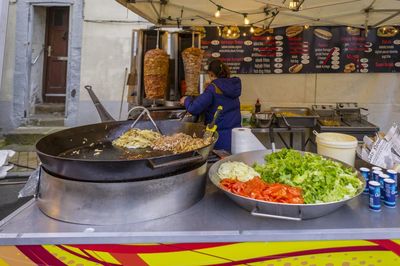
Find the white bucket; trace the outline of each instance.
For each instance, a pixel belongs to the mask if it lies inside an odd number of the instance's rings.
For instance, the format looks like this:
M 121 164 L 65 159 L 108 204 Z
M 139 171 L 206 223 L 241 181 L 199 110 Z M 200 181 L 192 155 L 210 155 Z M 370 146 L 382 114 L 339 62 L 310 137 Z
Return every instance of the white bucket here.
M 318 154 L 330 157 L 338 160 L 348 164 L 354 166 L 355 161 L 356 149 L 358 142 L 356 138 L 350 135 L 343 134 L 337 133 L 318 133 L 314 132 L 316 134 L 317 152 Z

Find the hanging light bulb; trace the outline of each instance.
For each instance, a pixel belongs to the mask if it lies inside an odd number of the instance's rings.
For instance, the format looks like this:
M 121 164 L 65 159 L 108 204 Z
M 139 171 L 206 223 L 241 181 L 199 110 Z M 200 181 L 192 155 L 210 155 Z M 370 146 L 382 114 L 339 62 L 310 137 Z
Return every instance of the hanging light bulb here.
M 244 18 L 244 23 L 245 25 L 249 25 L 250 23 L 249 18 L 248 20 L 247 14 L 243 14 Z
M 245 37 L 247 35 L 246 32 L 243 32 L 243 36 Z
M 291 9 L 293 11 L 298 11 L 300 7 L 300 3 L 299 0 L 291 0 L 289 3 L 289 9 Z
M 250 30 L 251 33 L 254 33 L 254 29 L 253 25 L 251 25 Z
M 232 32 L 230 28 L 230 26 L 227 31 L 227 34 L 231 34 Z
M 215 15 L 216 18 L 219 18 L 221 14 L 220 15 L 221 7 L 222 6 L 217 6 L 217 10 L 214 15 Z

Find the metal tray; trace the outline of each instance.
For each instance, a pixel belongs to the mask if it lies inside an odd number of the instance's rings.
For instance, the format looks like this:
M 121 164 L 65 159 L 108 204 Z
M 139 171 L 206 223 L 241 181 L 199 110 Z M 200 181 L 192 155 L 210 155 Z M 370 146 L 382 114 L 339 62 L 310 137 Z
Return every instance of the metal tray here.
M 270 111 L 274 112 L 278 122 L 278 127 L 293 127 L 312 128 L 316 125 L 317 121 L 318 115 L 309 108 L 305 107 L 272 107 Z M 290 112 L 296 115 L 291 116 L 287 116 L 280 114 L 283 112 Z
M 229 161 L 239 161 L 251 165 L 256 162 L 261 163 L 265 163 L 264 159 L 265 155 L 271 153 L 271 151 L 251 151 L 230 156 L 214 164 L 209 171 L 209 177 L 213 184 L 221 190 L 232 200 L 240 206 L 250 212 L 252 216 L 257 216 L 290 220 L 302 220 L 320 217 L 330 213 L 342 206 L 352 199 L 358 197 L 363 191 L 366 185 L 364 178 L 357 172 L 358 177 L 362 182 L 362 186 L 354 197 L 344 200 L 330 203 L 310 204 L 290 204 L 270 202 L 262 201 L 240 196 L 225 190 L 220 187 L 220 180 L 217 174 L 217 171 L 222 163 Z M 356 171 L 356 169 L 343 163 L 342 164 Z

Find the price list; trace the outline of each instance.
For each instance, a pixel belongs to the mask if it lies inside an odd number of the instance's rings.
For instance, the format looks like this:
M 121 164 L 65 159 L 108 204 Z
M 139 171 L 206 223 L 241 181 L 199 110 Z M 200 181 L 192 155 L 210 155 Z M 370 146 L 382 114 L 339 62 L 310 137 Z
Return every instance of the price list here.
M 204 36 L 201 43 L 205 53 L 204 64 L 213 59 L 219 59 L 230 67 L 232 74 L 277 74 L 288 73 L 292 74 L 307 73 L 358 73 L 381 72 L 400 72 L 400 27 L 388 26 L 369 30 L 367 35 L 363 29 L 342 26 L 320 27 L 291 26 L 270 30 L 257 29 L 253 32 L 249 32 L 249 27 L 234 27 L 233 34 L 227 34 L 215 27 L 205 27 Z
M 252 73 L 259 74 L 282 73 L 283 61 L 283 38 L 280 34 L 276 36 L 255 36 L 250 39 L 253 41 L 252 57 L 254 61 L 254 72 Z

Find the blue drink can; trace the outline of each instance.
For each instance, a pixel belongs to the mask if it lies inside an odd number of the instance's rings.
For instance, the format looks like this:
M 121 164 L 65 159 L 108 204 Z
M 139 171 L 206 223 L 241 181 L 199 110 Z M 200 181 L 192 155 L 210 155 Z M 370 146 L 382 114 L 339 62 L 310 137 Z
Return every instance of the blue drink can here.
M 370 177 L 370 169 L 363 167 L 362 166 L 359 170 L 364 179 L 366 183 L 366 186 L 363 192 L 363 194 L 369 194 L 368 181 L 369 183 Z
M 379 175 L 383 172 L 378 170 L 373 170 L 373 172 L 372 172 L 370 180 L 372 181 L 376 181 L 379 182 Z
M 398 173 L 396 171 L 392 170 L 387 170 L 387 174 L 389 175 L 389 178 L 394 180 L 395 182 L 395 193 L 397 197 L 398 195 Z
M 389 175 L 385 174 L 381 172 L 379 176 L 379 181 L 380 185 L 381 195 L 380 194 L 381 199 L 385 199 L 385 192 L 384 183 L 384 179 L 389 179 Z
M 396 206 L 395 184 L 395 182 L 393 179 L 387 178 L 389 179 L 384 179 L 384 188 L 385 194 L 384 205 L 387 207 L 391 208 L 395 208 Z
M 381 211 L 380 191 L 380 183 L 376 181 L 370 181 L 368 182 L 369 186 L 369 206 L 370 210 L 375 211 Z
M 377 166 L 373 166 L 371 169 L 373 170 L 371 171 L 382 171 L 382 168 L 381 168 Z

